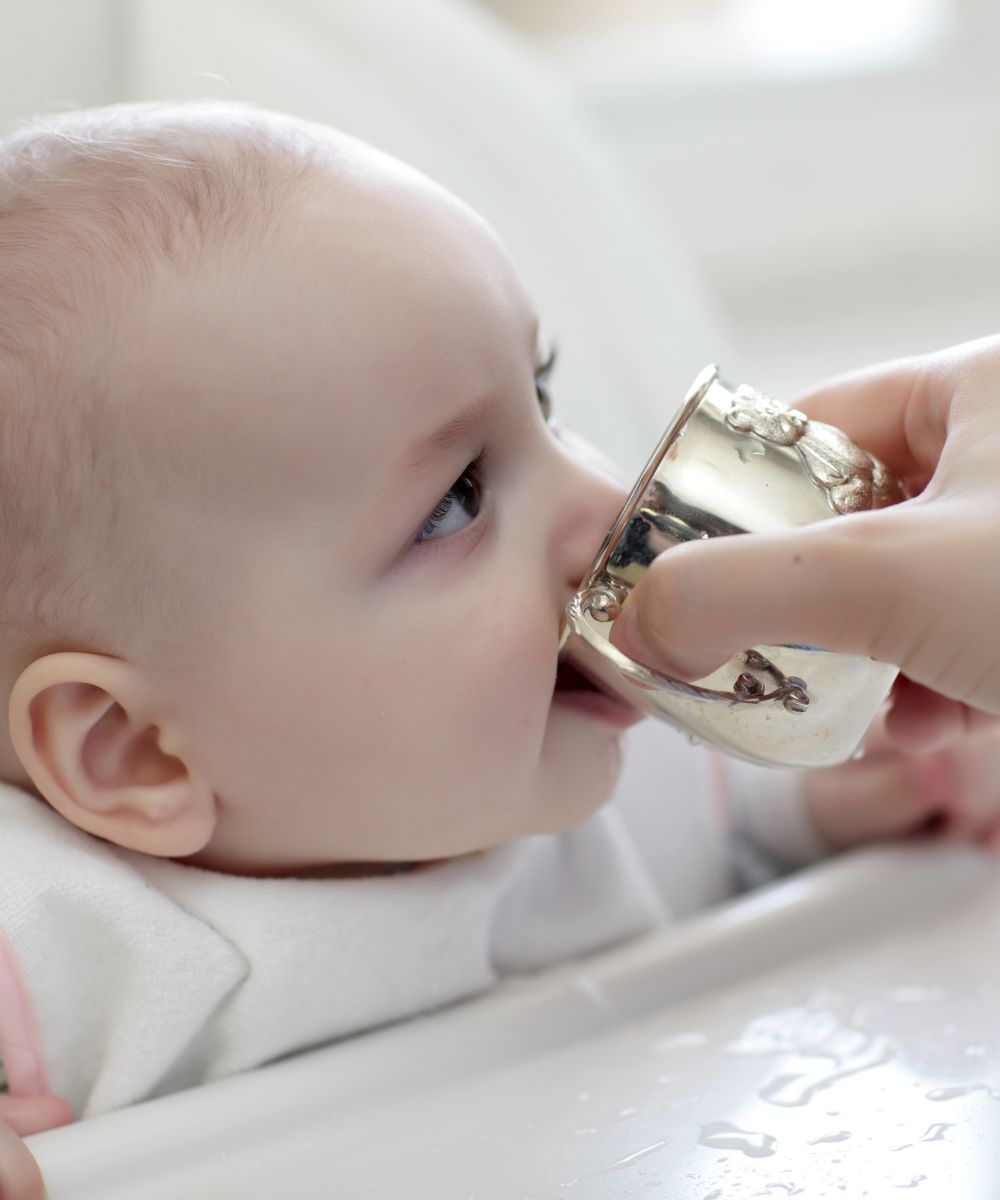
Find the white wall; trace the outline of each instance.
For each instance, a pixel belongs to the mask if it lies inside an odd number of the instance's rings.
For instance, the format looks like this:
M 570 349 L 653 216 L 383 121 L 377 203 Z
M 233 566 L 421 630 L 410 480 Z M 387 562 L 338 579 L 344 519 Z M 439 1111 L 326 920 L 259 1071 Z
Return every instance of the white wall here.
M 118 95 L 120 78 L 120 50 L 125 28 L 122 11 L 127 9 L 128 0 L 0 0 L 0 127 L 6 127 L 10 121 L 43 111 L 75 106 L 82 107 L 110 102 Z
M 701 268 L 729 320 L 734 338 L 761 371 L 760 386 L 781 392 L 871 359 L 908 354 L 995 332 L 1000 328 L 1000 96 L 991 77 L 939 63 L 838 79 L 746 80 L 701 87 L 690 82 L 629 92 L 600 91 L 588 98 L 604 132 L 643 182 Z

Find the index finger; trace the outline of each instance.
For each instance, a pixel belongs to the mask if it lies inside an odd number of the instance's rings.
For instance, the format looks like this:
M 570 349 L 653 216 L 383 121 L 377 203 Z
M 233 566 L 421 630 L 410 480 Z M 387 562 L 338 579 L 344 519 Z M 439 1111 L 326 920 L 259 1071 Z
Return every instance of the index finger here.
M 806 394 L 795 403 L 812 419 L 838 426 L 858 445 L 882 461 L 897 477 L 923 485 L 933 474 L 947 436 L 951 404 L 962 375 L 962 363 L 984 350 L 995 348 L 996 339 L 985 339 L 983 343 L 970 343 L 932 355 L 893 361 L 837 378 Z

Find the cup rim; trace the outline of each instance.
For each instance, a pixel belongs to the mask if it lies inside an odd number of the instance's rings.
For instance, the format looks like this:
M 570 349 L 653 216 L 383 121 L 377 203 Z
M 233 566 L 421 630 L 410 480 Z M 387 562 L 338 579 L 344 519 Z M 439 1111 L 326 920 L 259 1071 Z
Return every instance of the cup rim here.
M 719 378 L 720 373 L 717 364 L 709 364 L 701 370 L 690 387 L 682 405 L 651 454 L 607 535 L 586 579 L 581 584 L 577 591 L 582 591 L 591 586 L 605 571 L 612 549 L 617 543 L 637 504 L 645 494 L 649 483 L 669 447 L 676 441 L 712 386 Z

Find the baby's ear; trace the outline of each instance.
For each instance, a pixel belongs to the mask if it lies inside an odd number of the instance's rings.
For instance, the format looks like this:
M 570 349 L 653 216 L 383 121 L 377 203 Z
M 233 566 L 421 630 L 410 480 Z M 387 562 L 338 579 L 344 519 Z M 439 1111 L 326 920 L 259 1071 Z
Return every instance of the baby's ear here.
M 164 857 L 185 857 L 203 848 L 211 836 L 216 822 L 216 799 L 206 781 L 177 753 L 178 731 L 167 726 L 155 696 L 135 668 L 115 657 L 79 652 L 59 652 L 35 660 L 21 673 L 12 690 L 9 707 L 10 734 L 14 749 L 41 795 L 64 817 L 84 831 L 129 849 Z

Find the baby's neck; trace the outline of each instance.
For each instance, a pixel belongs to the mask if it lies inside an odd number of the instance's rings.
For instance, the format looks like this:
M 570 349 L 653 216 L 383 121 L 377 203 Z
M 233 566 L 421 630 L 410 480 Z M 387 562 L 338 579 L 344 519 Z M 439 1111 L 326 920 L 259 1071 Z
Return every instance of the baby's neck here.
M 382 863 L 376 862 L 370 863 L 334 864 L 318 868 L 305 874 L 303 877 L 312 878 L 362 878 L 406 874 L 432 867 L 445 860 L 432 860 L 427 862 Z

